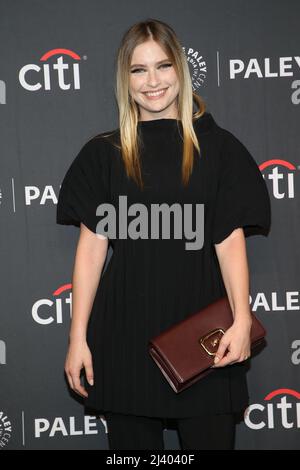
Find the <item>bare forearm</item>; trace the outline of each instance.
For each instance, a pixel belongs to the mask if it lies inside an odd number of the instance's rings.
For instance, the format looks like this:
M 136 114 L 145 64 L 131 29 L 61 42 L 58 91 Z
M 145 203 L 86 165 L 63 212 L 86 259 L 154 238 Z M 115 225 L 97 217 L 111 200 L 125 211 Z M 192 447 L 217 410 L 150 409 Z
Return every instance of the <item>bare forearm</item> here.
M 106 256 L 106 251 L 105 246 L 99 251 L 96 252 L 92 250 L 85 240 L 79 240 L 75 258 L 72 282 L 72 319 L 70 331 L 70 341 L 78 341 L 86 340 L 86 335 L 88 322 L 103 267 Z
M 218 259 L 224 283 L 232 310 L 235 322 L 251 322 L 249 302 L 249 273 L 247 255 L 246 243 L 243 230 L 240 228 L 234 231 L 229 237 L 219 244 L 215 245 L 216 252 Z

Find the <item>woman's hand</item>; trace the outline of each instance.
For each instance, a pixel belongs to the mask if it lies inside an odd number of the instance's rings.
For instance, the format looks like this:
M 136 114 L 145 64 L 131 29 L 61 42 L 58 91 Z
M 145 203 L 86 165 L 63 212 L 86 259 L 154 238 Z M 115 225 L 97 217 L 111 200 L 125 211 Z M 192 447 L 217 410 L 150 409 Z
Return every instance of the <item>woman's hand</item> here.
M 65 372 L 71 389 L 81 396 L 85 397 L 89 396 L 86 390 L 81 384 L 80 379 L 80 371 L 84 367 L 87 380 L 90 385 L 93 385 L 93 373 L 92 356 L 89 348 L 85 340 L 72 340 L 70 343 L 65 363 Z
M 234 321 L 233 325 L 226 331 L 221 340 L 215 356 L 215 364 L 213 368 L 223 367 L 235 363 L 244 361 L 250 357 L 251 353 L 250 331 L 252 322 L 251 317 L 245 319 L 245 318 Z M 228 350 L 227 354 L 224 356 L 226 350 Z

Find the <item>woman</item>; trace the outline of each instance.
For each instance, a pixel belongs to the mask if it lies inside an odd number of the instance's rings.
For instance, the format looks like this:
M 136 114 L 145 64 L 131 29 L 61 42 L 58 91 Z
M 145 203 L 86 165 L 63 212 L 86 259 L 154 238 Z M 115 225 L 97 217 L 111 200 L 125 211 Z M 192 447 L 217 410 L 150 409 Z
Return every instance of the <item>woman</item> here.
M 65 370 L 71 388 L 85 399 L 85 404 L 106 416 L 110 449 L 163 449 L 163 430 L 169 417 L 176 420 L 182 449 L 232 449 L 234 445 L 235 414 L 244 410 L 248 403 L 245 361 L 250 357 L 250 334 L 249 281 L 245 237 L 253 233 L 267 234 L 270 223 L 270 203 L 266 185 L 255 161 L 243 144 L 230 132 L 218 126 L 210 113 L 206 112 L 203 100 L 193 92 L 188 66 L 181 46 L 172 28 L 163 22 L 151 19 L 134 25 L 124 34 L 118 53 L 116 94 L 119 108 L 119 128 L 109 133 L 98 135 L 87 142 L 72 163 L 62 183 L 57 210 L 57 223 L 81 226 L 73 273 L 72 321 Z M 210 375 L 178 394 L 173 391 L 148 353 L 148 341 L 165 329 L 227 294 L 235 321 L 223 338 L 216 356 L 215 370 Z M 170 208 L 174 204 L 182 209 L 183 235 L 178 237 L 163 227 L 151 224 L 152 210 L 158 204 L 164 205 L 163 223 L 168 215 L 178 230 L 178 211 L 172 220 Z M 204 243 L 191 242 L 195 220 L 185 208 L 203 204 L 202 232 Z M 109 243 L 114 250 L 105 273 L 101 277 Z M 85 387 L 80 384 L 80 371 L 83 367 L 86 376 Z M 101 224 L 99 215 L 106 215 L 109 210 L 111 218 Z M 120 203 L 120 196 L 126 199 L 126 214 L 124 202 Z M 193 103 L 199 108 L 194 113 Z

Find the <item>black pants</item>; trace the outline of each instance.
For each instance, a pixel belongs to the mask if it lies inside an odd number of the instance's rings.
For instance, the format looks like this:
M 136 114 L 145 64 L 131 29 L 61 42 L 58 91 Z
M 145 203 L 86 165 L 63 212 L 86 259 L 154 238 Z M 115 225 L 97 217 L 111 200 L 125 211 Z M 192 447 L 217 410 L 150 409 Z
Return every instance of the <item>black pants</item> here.
M 162 418 L 154 418 L 141 416 L 129 415 L 107 412 L 105 416 L 107 424 L 109 450 L 164 450 L 163 431 L 165 427 L 166 420 Z M 220 414 L 218 415 L 203 415 L 202 417 L 182 418 L 176 420 L 178 434 L 180 445 L 182 450 L 190 449 L 195 450 L 230 450 L 234 448 L 235 426 L 235 418 L 233 414 Z

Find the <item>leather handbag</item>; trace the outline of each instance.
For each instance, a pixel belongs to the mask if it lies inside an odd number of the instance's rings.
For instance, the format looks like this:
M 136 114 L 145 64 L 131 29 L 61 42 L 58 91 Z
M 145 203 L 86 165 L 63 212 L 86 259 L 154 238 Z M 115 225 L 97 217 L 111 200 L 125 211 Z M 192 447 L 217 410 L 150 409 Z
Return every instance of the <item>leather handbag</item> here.
M 210 304 L 196 313 L 188 316 L 187 318 L 172 326 L 150 340 L 148 346 L 148 350 L 150 355 L 155 362 L 170 385 L 176 393 L 180 392 L 207 375 L 217 369 L 211 368 L 214 364 L 214 356 L 218 349 L 220 340 L 226 331 L 233 323 L 233 315 L 227 295 Z M 255 347 L 263 341 L 266 334 L 266 330 L 256 316 L 251 311 L 252 323 L 250 336 L 251 340 L 251 348 Z

